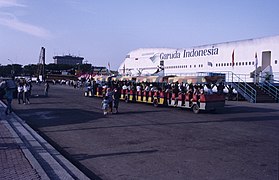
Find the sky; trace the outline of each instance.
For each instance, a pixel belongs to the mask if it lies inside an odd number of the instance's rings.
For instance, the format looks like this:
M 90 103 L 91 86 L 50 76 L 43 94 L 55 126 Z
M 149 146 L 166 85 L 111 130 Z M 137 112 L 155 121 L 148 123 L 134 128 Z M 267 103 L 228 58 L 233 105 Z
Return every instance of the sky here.
M 165 48 L 187 48 L 195 46 L 256 38 L 270 36 L 279 35 L 279 0 L 273 0 L 169 0 L 0 0 L 0 64 L 4 65 L 11 64 L 20 64 L 25 65 L 38 63 L 41 46 L 46 48 L 46 64 L 53 63 L 53 55 L 71 55 L 84 57 L 85 61 L 95 66 L 108 66 L 108 62 L 112 69 L 116 70 L 129 52 L 135 49 L 160 47 Z

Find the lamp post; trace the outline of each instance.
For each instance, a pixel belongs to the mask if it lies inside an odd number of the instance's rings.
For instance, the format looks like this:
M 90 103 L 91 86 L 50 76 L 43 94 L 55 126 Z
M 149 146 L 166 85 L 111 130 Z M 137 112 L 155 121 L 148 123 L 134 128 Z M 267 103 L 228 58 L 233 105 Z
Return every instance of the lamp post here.
M 77 67 L 77 69 L 75 75 L 78 76 L 80 75 L 80 63 L 76 63 Z
M 14 69 L 14 64 L 12 60 L 8 59 L 9 62 L 10 60 L 12 68 L 11 73 L 12 78 L 13 77 L 15 72 Z

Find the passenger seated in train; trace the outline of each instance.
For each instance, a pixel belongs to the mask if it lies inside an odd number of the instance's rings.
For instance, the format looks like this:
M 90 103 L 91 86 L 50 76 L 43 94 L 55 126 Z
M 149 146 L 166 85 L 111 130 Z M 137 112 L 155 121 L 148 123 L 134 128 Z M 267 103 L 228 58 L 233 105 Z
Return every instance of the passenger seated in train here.
M 225 87 L 223 83 L 220 83 L 217 87 L 217 94 L 223 94 L 223 90 Z
M 165 101 L 166 100 L 165 102 L 167 102 L 168 99 L 168 103 L 166 104 L 170 104 L 171 102 L 172 92 L 172 88 L 170 83 L 169 83 L 164 87 L 165 91 L 165 96 L 166 94 L 165 98 L 166 97 Z
M 123 92 L 123 96 L 125 99 L 126 92 L 128 88 L 125 82 L 122 87 Z
M 131 96 L 132 94 L 132 101 L 136 101 L 136 84 L 135 83 L 131 83 L 130 89 L 132 92 Z
M 144 90 L 145 92 L 146 97 L 146 101 L 148 101 L 149 96 L 150 86 L 147 84 Z
M 136 87 L 137 95 L 137 100 L 139 100 L 139 96 L 141 96 L 141 93 L 142 87 L 140 83 L 137 83 Z
M 206 94 L 210 95 L 213 94 L 213 90 L 212 89 L 211 84 L 206 84 L 207 90 Z
M 186 88 L 185 84 L 181 83 L 179 85 L 179 91 L 182 93 L 186 93 Z
M 191 106 L 193 99 L 194 88 L 192 84 L 189 84 L 188 91 L 187 92 L 189 96 L 189 102 Z
M 178 82 L 176 82 L 173 87 L 172 92 L 174 93 L 175 97 L 175 104 L 173 105 L 177 105 L 178 103 L 178 97 L 179 91 Z
M 201 85 L 199 88 L 200 88 L 199 91 L 200 91 L 200 95 L 203 95 L 204 93 L 204 89 Z
M 154 98 L 155 91 L 158 91 L 158 89 L 155 83 L 154 85 L 152 84 L 150 84 L 151 98 L 151 102 L 153 102 Z
M 202 86 L 200 85 L 196 85 L 194 90 L 194 94 L 196 97 L 198 101 L 200 99 L 200 95 L 205 93 L 204 92 L 204 91 Z
M 151 84 L 151 86 L 150 84 L 151 88 L 150 91 L 154 92 L 158 90 L 156 85 Z

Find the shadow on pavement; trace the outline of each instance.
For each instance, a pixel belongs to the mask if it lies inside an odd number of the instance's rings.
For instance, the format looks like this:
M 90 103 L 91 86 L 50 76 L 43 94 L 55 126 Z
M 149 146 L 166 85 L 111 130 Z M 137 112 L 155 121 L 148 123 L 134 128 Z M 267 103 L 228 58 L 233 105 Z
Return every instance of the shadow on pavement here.
M 81 154 L 76 154 L 72 155 L 73 157 L 74 158 L 80 161 L 83 160 L 85 160 L 95 158 L 104 157 L 119 156 L 123 155 L 138 154 L 146 154 L 158 152 L 158 150 L 140 150 L 142 151 L 137 151 L 121 152 L 114 153 L 100 154 L 95 155 Z
M 40 109 L 20 109 L 15 110 L 16 114 L 17 114 L 30 125 L 34 127 L 39 128 L 53 126 L 65 125 L 74 124 L 85 123 L 89 121 L 94 121 L 104 117 L 104 116 L 100 111 L 100 113 L 89 111 L 82 110 L 78 109 L 57 109 L 44 108 Z
M 108 118 L 111 116 L 118 117 L 123 115 L 125 116 L 131 114 L 140 114 L 153 113 L 151 114 L 163 112 L 163 110 L 159 111 L 155 110 L 148 110 L 144 111 L 144 110 L 133 111 L 121 112 L 118 114 L 114 114 L 106 116 L 104 116 L 100 108 L 99 112 L 76 109 L 60 109 L 44 108 L 40 108 L 38 109 L 16 109 L 15 112 L 17 114 L 31 126 L 35 128 L 40 128 L 44 127 L 57 126 L 63 125 L 76 124 L 86 123 L 90 121 L 96 121 L 100 119 Z

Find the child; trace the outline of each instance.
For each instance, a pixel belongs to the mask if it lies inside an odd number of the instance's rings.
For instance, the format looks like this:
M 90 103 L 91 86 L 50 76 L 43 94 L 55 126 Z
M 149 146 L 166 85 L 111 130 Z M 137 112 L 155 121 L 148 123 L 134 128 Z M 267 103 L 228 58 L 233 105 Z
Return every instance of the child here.
M 113 91 L 112 93 L 111 88 L 107 88 L 107 93 L 106 91 L 105 97 L 106 95 L 108 99 L 109 111 L 108 112 L 112 113 L 113 98 Z
M 102 107 L 104 115 L 107 115 L 109 110 L 109 100 L 108 96 L 105 96 L 105 97 L 102 102 Z

